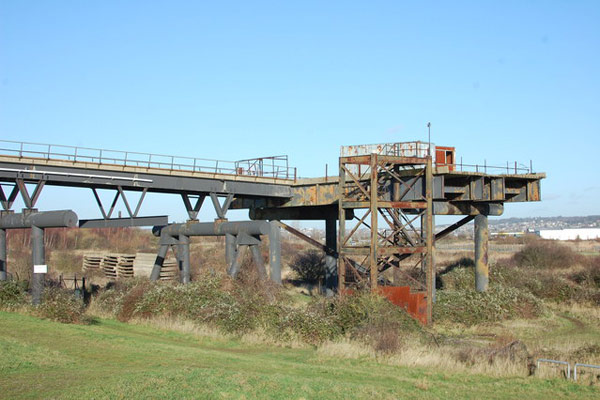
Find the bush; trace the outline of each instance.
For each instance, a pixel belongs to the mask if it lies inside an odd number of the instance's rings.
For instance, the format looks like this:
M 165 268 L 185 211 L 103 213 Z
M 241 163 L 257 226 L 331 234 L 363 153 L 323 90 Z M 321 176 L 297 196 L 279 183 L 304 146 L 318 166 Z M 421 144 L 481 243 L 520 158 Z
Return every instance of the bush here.
M 587 286 L 593 288 L 600 289 L 600 257 L 593 257 L 595 258 L 586 259 L 583 263 L 583 268 L 579 271 L 570 275 L 570 279 L 578 284 Z
M 26 288 L 26 283 L 21 281 L 0 281 L 0 309 L 14 309 L 22 306 L 27 303 Z
M 581 302 L 594 301 L 594 297 L 598 290 L 591 285 L 586 285 L 587 279 L 593 280 L 586 269 L 568 276 L 558 274 L 551 270 L 537 269 L 521 269 L 515 266 L 503 264 L 496 264 L 492 270 L 491 281 L 506 286 L 510 286 L 529 293 L 540 299 L 550 300 L 558 302 L 574 301 Z M 580 282 L 576 282 L 580 279 L 584 280 Z
M 89 323 L 90 319 L 85 316 L 85 307 L 82 300 L 76 298 L 72 291 L 59 288 L 46 288 L 44 292 L 42 304 L 36 307 L 34 313 L 40 317 L 63 323 Z
M 581 257 L 569 247 L 553 241 L 546 241 L 538 240 L 528 244 L 521 250 L 514 255 L 513 259 L 517 266 L 528 268 L 552 269 L 567 268 L 581 261 Z
M 439 289 L 453 289 L 457 290 L 464 289 L 475 289 L 474 274 L 474 260 L 464 257 L 449 265 L 442 271 L 438 274 L 438 278 L 436 281 L 436 287 Z
M 300 280 L 310 283 L 316 283 L 325 278 L 325 262 L 322 253 L 312 249 L 296 255 L 290 264 L 291 268 L 296 274 Z
M 368 292 L 337 298 L 317 298 L 302 307 L 294 306 L 291 300 L 282 295 L 279 289 L 268 282 L 233 280 L 229 277 L 216 274 L 204 274 L 201 279 L 187 285 L 159 282 L 141 282 L 129 287 L 114 287 L 99 295 L 95 301 L 96 305 L 126 321 L 132 318 L 150 318 L 156 316 L 180 317 L 202 324 L 209 324 L 227 333 L 238 335 L 258 330 L 273 338 L 284 340 L 298 338 L 309 344 L 315 344 L 344 335 L 377 343 L 380 351 L 388 351 L 399 344 L 398 333 L 402 331 L 412 331 L 419 329 L 419 325 L 401 309 L 381 297 Z M 107 299 L 112 293 L 115 299 L 111 301 Z
M 479 292 L 470 289 L 438 291 L 437 301 L 434 305 L 434 320 L 439 321 L 450 321 L 470 325 L 486 322 L 495 322 L 515 318 L 533 318 L 541 315 L 544 311 L 542 303 L 533 295 L 525 291 L 516 288 L 499 285 L 493 285 L 485 292 Z

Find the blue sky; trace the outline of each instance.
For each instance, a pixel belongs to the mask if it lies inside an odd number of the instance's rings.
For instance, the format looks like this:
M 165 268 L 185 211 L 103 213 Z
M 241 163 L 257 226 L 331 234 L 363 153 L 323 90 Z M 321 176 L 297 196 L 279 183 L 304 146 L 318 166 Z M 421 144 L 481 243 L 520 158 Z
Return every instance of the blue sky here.
M 465 163 L 504 165 L 517 161 L 549 174 L 542 184 L 542 203 L 506 205 L 505 216 L 599 215 L 600 184 L 595 171 L 600 144 L 600 1 L 303 1 L 299 2 L 231 1 L 47 1 L 3 0 L 0 4 L 0 130 L 2 139 L 65 144 L 231 160 L 286 153 L 302 177 L 321 176 L 328 162 L 331 171 L 337 163 L 340 145 L 366 143 L 426 140 L 426 122 L 432 121 L 432 142 L 455 147 Z M 69 204 L 62 189 L 46 188 L 39 208 L 74 208 L 81 217 L 99 217 L 90 190 L 69 189 Z M 142 207 L 143 214 L 168 213 L 175 219 L 185 219 L 180 198 L 155 195 Z M 202 216 L 213 218 L 207 201 Z

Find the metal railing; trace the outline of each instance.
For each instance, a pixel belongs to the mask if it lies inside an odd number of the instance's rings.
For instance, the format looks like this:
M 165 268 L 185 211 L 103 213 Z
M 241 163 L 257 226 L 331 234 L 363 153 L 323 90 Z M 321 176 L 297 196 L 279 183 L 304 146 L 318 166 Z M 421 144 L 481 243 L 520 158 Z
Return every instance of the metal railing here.
M 571 378 L 571 367 L 569 363 L 565 361 L 554 360 L 548 359 L 537 359 L 537 369 L 541 368 L 540 367 L 540 363 L 549 363 L 559 365 L 566 365 L 567 369 L 566 378 L 569 379 Z M 580 363 L 575 363 L 573 370 L 573 380 L 577 382 L 578 376 L 578 369 L 585 368 L 600 369 L 600 365 L 596 365 Z
M 540 363 L 548 363 L 560 365 L 566 365 L 567 367 L 567 379 L 570 379 L 571 373 L 571 368 L 569 363 L 564 361 L 555 360 L 547 359 L 538 359 L 537 362 L 537 368 L 539 371 L 540 365 Z
M 574 366 L 574 371 L 573 378 L 576 382 L 578 374 L 577 376 L 578 367 L 591 368 L 596 369 L 600 369 L 600 365 L 585 364 L 581 363 L 576 363 Z
M 26 157 L 77 162 L 77 161 L 126 166 L 197 172 L 268 177 L 278 179 L 296 179 L 296 168 L 289 167 L 287 156 L 266 157 L 237 161 L 229 161 L 148 153 L 92 148 L 40 143 L 0 140 L 0 154 L 15 156 L 21 158 Z
M 533 174 L 533 168 L 532 161 L 529 162 L 529 166 L 522 163 L 514 162 L 515 163 L 507 161 L 506 166 L 488 165 L 485 159 L 483 164 L 468 164 L 462 163 L 462 157 L 459 163 L 454 163 L 434 162 L 437 167 L 447 166 L 452 170 L 459 171 L 483 173 L 502 174 Z

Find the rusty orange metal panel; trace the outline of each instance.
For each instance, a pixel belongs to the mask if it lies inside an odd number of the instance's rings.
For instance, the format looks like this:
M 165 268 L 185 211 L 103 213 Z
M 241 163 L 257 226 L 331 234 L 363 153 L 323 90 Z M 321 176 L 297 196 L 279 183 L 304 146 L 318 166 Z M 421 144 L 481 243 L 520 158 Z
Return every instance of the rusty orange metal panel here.
M 455 170 L 455 147 L 441 146 L 435 146 L 435 160 L 436 166 L 447 166 L 450 172 Z

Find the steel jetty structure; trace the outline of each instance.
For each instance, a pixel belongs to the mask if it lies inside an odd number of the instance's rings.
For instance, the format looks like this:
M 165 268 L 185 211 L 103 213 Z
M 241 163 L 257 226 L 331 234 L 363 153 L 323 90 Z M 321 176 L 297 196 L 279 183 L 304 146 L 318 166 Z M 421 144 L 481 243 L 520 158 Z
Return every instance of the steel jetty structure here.
M 154 233 L 161 238 L 153 276 L 157 277 L 167 250 L 176 245 L 183 282 L 189 282 L 189 236 L 220 235 L 226 238 L 226 254 L 230 274 L 236 275 L 245 249 L 250 249 L 261 275 L 267 276 L 256 249 L 263 235 L 270 238 L 269 278 L 281 282 L 279 231 L 284 229 L 323 250 L 326 256 L 326 291 L 344 293 L 362 285 L 382 293 L 426 324 L 431 322 L 431 309 L 435 294 L 435 241 L 474 220 L 475 276 L 477 290 L 485 291 L 488 283 L 488 216 L 502 215 L 505 203 L 541 201 L 540 185 L 545 173 L 533 173 L 532 167 L 508 164 L 504 167 L 469 165 L 456 162 L 455 149 L 422 142 L 387 143 L 372 145 L 344 146 L 340 151 L 338 176 L 298 179 L 296 169 L 289 166 L 287 156 L 264 157 L 237 161 L 225 161 L 25 142 L 0 141 L 0 199 L 2 207 L 0 229 L 0 279 L 6 279 L 6 231 L 15 199 L 20 195 L 25 205 L 24 214 L 37 213 L 36 204 L 45 186 L 86 188 L 92 191 L 90 199 L 98 205 L 101 218 L 78 221 L 81 228 L 100 227 L 155 226 Z M 167 215 L 151 216 L 139 215 L 146 193 L 169 193 L 180 197 L 189 217 L 187 223 L 168 225 Z M 325 243 L 320 243 L 286 224 L 281 220 L 323 220 L 325 225 Z M 423 272 L 424 279 L 409 286 L 394 287 L 391 271 L 402 273 L 409 261 Z M 198 222 L 198 212 L 208 196 L 217 216 L 216 221 Z M 435 233 L 435 215 L 457 215 L 457 222 L 440 232 Z M 229 209 L 248 209 L 251 221 L 230 222 L 226 218 Z M 114 190 L 114 198 L 110 204 L 103 204 L 98 194 L 99 189 Z M 113 214 L 119 197 L 126 206 L 127 216 L 116 219 Z M 126 197 L 129 192 L 142 193 L 136 204 L 130 204 Z M 65 207 L 73 206 L 65 196 Z

